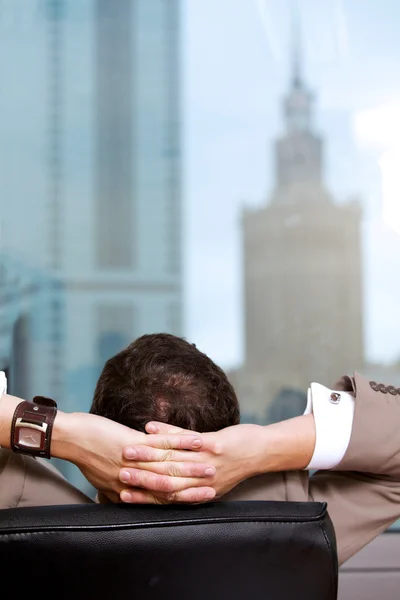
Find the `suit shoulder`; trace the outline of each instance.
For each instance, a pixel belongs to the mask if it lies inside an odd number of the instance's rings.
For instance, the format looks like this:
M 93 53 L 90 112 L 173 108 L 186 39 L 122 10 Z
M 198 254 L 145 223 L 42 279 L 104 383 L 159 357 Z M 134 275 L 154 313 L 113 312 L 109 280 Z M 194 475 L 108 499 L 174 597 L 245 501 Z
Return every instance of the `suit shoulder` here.
M 37 460 L 29 456 L 25 456 L 25 480 L 23 492 L 18 506 L 60 505 L 67 504 L 84 504 L 94 502 L 89 497 L 84 494 L 65 479 L 53 466 Z
M 26 474 L 25 456 L 13 453 L 10 449 L 1 448 L 0 451 L 0 509 L 17 507 L 20 499 L 23 493 Z

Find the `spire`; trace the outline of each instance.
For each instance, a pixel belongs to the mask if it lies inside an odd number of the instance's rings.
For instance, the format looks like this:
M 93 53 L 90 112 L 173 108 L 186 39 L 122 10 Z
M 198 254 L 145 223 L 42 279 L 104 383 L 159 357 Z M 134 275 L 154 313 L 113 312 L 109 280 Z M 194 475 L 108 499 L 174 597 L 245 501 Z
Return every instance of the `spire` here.
M 291 0 L 291 65 L 290 84 L 288 92 L 284 100 L 284 113 L 288 132 L 301 131 L 311 131 L 313 96 L 307 88 L 304 82 L 302 69 L 303 65 L 302 55 L 300 7 L 300 0 Z
M 299 5 L 297 0 L 292 0 L 292 11 L 291 9 L 292 31 L 291 33 L 292 37 L 292 88 L 298 89 L 303 87 L 302 72 L 302 54 L 301 31 L 301 25 Z

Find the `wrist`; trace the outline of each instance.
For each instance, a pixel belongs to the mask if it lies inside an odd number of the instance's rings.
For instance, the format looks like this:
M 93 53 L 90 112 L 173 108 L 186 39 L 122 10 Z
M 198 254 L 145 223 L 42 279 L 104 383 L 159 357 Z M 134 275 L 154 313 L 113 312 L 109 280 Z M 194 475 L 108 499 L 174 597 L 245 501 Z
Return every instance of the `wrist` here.
M 78 464 L 84 451 L 80 446 L 78 441 L 82 439 L 79 433 L 82 426 L 82 421 L 86 415 L 83 413 L 66 413 L 58 410 L 55 418 L 53 427 L 50 451 L 52 457 L 69 461 Z
M 54 421 L 51 439 L 50 450 L 51 457 L 63 459 L 77 464 L 84 459 L 85 449 L 78 443 L 86 438 L 84 432 L 80 435 L 83 426 L 88 415 L 84 413 L 65 413 L 58 410 Z M 0 403 L 0 446 L 11 449 L 11 429 L 13 417 L 16 409 L 23 399 L 13 396 L 4 393 Z
M 281 471 L 300 470 L 305 469 L 310 462 L 313 454 L 316 438 L 314 416 L 310 414 L 284 421 L 263 427 L 259 435 L 258 443 L 260 451 L 254 464 L 258 474 Z

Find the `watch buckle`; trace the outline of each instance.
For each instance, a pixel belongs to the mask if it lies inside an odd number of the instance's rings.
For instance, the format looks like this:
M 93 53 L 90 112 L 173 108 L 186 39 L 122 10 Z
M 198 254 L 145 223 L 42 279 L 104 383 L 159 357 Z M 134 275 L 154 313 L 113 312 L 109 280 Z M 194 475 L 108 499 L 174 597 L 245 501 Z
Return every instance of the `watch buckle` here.
M 25 420 L 22 418 L 17 418 L 16 422 L 15 423 L 15 427 L 22 427 L 39 431 L 43 433 L 46 433 L 48 427 L 48 423 L 43 423 L 39 424 L 30 422 Z

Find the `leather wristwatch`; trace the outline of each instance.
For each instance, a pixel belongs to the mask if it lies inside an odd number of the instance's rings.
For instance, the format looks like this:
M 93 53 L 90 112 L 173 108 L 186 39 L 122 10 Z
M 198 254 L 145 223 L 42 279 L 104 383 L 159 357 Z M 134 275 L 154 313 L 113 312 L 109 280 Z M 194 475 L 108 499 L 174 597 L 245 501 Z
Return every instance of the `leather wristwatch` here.
M 54 420 L 57 412 L 57 405 L 55 401 L 49 398 L 37 396 L 33 398 L 32 402 L 24 401 L 18 405 L 14 413 L 11 430 L 11 439 L 10 443 L 12 451 L 18 453 L 26 454 L 38 457 L 50 458 L 50 453 L 51 437 Z

